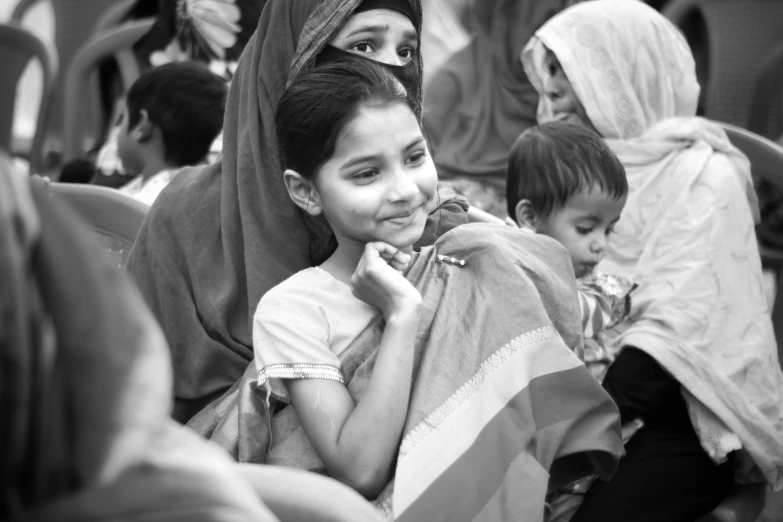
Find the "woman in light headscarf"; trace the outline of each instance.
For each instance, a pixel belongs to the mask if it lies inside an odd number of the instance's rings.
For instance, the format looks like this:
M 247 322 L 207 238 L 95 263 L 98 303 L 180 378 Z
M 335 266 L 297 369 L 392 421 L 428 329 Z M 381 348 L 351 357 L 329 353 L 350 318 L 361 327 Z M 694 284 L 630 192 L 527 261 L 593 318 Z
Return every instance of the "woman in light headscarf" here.
M 699 92 L 693 57 L 679 31 L 653 9 L 636 0 L 597 0 L 573 6 L 545 24 L 525 48 L 522 63 L 541 96 L 539 122 L 562 118 L 593 129 L 605 138 L 626 167 L 630 191 L 628 201 L 600 269 L 637 281 L 630 318 L 609 333 L 607 343 L 616 357 L 603 383 L 620 408 L 624 422 L 639 417 L 647 424 L 626 446 L 627 456 L 611 481 L 594 484 L 574 520 L 693 520 L 713 509 L 728 492 L 736 471 L 738 481 L 764 480 L 776 487 L 783 487 L 783 383 L 769 311 L 763 293 L 760 262 L 754 227 L 758 212 L 747 158 L 733 147 L 718 125 L 695 116 Z
M 437 72 L 425 88 L 424 119 L 440 178 L 451 183 L 457 192 L 467 197 L 471 204 L 498 217 L 505 218 L 505 182 L 509 150 L 520 134 L 536 122 L 537 93 L 528 80 L 519 61 L 521 50 L 537 28 L 555 14 L 579 0 L 474 0 L 471 5 L 474 36 L 468 45 L 454 54 Z

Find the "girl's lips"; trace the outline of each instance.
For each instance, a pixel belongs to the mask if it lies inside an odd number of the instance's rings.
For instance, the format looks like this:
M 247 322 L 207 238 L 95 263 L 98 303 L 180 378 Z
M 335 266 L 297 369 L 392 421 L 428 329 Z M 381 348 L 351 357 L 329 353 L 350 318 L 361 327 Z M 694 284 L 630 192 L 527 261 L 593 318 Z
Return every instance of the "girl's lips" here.
M 396 214 L 384 219 L 387 221 L 398 221 L 403 222 L 407 220 L 416 214 L 420 207 L 421 206 L 417 206 L 407 211 Z

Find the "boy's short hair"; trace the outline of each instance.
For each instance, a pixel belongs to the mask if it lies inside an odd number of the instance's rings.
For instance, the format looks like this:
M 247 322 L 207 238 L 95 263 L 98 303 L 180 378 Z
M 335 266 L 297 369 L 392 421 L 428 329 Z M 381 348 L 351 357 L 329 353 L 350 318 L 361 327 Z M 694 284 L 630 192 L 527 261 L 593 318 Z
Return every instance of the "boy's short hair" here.
M 509 155 L 506 196 L 507 208 L 510 217 L 514 218 L 517 204 L 524 199 L 529 200 L 537 216 L 545 216 L 564 206 L 569 198 L 578 193 L 597 187 L 618 199 L 626 195 L 628 191 L 625 169 L 617 157 L 597 133 L 577 125 L 559 121 L 538 125 L 523 132 L 514 144 Z
M 141 75 L 131 86 L 126 97 L 129 130 L 138 124 L 141 110 L 146 110 L 151 122 L 160 128 L 165 148 L 166 161 L 177 166 L 191 165 L 201 162 L 207 156 L 211 145 L 222 129 L 227 90 L 225 81 L 202 65 L 191 62 L 166 64 L 152 69 Z

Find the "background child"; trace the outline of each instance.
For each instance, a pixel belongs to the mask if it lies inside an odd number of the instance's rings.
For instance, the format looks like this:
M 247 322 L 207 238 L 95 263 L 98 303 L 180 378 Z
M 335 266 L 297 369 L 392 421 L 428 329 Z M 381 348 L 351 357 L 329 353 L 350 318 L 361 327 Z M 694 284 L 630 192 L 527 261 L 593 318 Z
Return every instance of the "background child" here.
M 259 384 L 278 400 L 291 402 L 311 443 L 331 476 L 373 499 L 390 480 L 410 400 L 415 335 L 422 296 L 400 272 L 407 267 L 435 201 L 437 175 L 412 104 L 400 82 L 389 73 L 362 60 L 326 64 L 302 75 L 287 89 L 277 107 L 276 124 L 285 171 L 284 180 L 291 200 L 309 216 L 325 215 L 338 244 L 333 254 L 322 265 L 299 272 L 264 294 L 253 320 L 253 345 Z M 344 384 L 340 359 L 363 331 L 382 315 L 386 323 L 368 387 L 357 404 Z
M 160 192 L 173 178 L 181 167 L 204 162 L 212 143 L 222 129 L 227 89 L 224 80 L 199 64 L 184 62 L 163 65 L 145 72 L 129 89 L 118 141 L 118 154 L 125 172 L 136 177 L 120 190 L 150 205 Z
M 593 339 L 599 332 L 615 323 L 629 313 L 631 284 L 619 278 L 598 273 L 594 269 L 603 257 L 613 228 L 619 219 L 627 198 L 628 188 L 624 167 L 599 135 L 581 126 L 564 122 L 551 122 L 534 127 L 521 134 L 510 151 L 507 184 L 507 210 L 515 225 L 556 239 L 569 251 L 579 287 L 585 333 L 585 360 L 595 377 L 601 380 L 610 359 L 601 345 Z

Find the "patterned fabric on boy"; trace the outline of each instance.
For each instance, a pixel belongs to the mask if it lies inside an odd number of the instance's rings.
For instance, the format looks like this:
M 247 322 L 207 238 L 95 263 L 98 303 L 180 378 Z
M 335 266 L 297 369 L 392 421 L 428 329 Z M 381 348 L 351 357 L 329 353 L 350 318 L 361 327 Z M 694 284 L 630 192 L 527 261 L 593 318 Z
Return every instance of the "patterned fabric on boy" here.
M 602 330 L 610 328 L 624 319 L 629 315 L 631 308 L 631 292 L 638 286 L 625 278 L 595 271 L 589 275 L 577 280 L 585 341 L 584 352 L 584 362 L 595 378 L 601 382 L 608 366 L 611 362 L 612 358 L 605 348 L 598 335 Z

